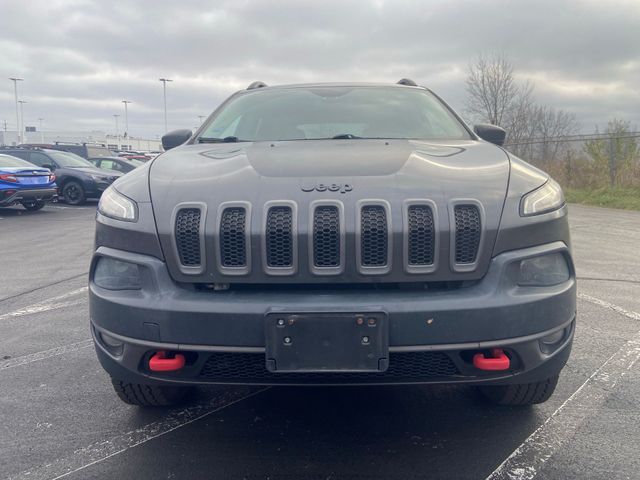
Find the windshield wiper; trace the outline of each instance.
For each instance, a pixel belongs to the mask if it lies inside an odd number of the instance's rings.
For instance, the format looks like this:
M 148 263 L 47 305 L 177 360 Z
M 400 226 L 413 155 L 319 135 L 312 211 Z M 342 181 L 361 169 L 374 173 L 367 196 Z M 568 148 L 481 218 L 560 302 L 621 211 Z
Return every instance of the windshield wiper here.
M 332 139 L 359 139 L 364 138 L 348 133 L 344 133 L 346 134 L 339 134 L 332 137 Z
M 198 143 L 236 143 L 242 141 L 237 138 L 238 137 L 232 136 L 228 136 L 223 138 L 201 137 L 198 139 Z

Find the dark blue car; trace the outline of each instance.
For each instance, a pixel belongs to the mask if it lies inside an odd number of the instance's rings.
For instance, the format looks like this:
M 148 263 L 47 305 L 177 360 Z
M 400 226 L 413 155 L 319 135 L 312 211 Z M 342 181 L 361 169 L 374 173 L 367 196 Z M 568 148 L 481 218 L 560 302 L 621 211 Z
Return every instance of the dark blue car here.
M 5 207 L 20 204 L 28 210 L 38 210 L 44 207 L 45 203 L 57 197 L 57 187 L 55 181 L 55 176 L 50 170 L 36 166 L 24 160 L 8 155 L 0 154 L 0 207 Z

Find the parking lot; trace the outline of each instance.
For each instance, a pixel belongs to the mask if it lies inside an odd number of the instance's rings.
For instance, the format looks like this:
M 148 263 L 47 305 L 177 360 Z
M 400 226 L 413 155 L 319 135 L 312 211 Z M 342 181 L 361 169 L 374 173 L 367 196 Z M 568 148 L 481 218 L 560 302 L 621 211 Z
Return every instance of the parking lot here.
M 55 203 L 36 213 L 17 208 L 0 209 L 0 440 L 0 477 L 20 479 L 155 478 L 304 478 L 316 479 L 365 478 L 545 479 L 568 478 L 640 478 L 640 417 L 638 413 L 640 338 L 640 225 L 640 213 L 576 206 L 569 208 L 579 281 L 579 320 L 573 352 L 554 396 L 547 403 L 528 409 L 497 407 L 484 402 L 471 387 L 259 388 L 204 388 L 186 407 L 170 410 L 141 410 L 119 402 L 96 359 L 89 335 L 86 279 L 93 241 L 95 202 L 79 208 Z

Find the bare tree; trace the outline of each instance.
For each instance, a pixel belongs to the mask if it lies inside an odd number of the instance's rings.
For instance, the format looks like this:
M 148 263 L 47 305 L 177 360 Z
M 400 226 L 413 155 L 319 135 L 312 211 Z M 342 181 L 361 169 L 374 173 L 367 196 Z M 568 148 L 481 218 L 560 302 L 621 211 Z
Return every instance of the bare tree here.
M 469 65 L 466 86 L 468 96 L 467 101 L 467 109 L 469 114 L 481 120 L 500 126 L 506 127 L 513 117 L 522 112 L 530 102 L 533 86 L 529 83 L 519 84 L 514 77 L 514 70 L 512 65 L 503 53 L 492 53 L 488 55 L 480 55 Z

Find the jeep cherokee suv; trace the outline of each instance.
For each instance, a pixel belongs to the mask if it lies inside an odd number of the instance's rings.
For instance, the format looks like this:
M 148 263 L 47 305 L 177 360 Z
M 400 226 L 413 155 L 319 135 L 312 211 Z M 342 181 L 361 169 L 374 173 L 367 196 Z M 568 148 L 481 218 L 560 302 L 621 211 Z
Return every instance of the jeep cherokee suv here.
M 576 315 L 576 285 L 565 202 L 560 187 L 548 175 L 503 150 L 504 130 L 486 124 L 470 129 L 437 95 L 407 79 L 397 84 L 319 84 L 270 87 L 258 82 L 228 98 L 194 134 L 184 130 L 171 132 L 162 139 L 167 152 L 116 181 L 101 197 L 97 216 L 95 252 L 90 271 L 90 316 L 97 354 L 122 401 L 138 405 L 171 405 L 180 402 L 194 384 L 342 385 L 460 383 L 477 385 L 490 401 L 523 406 L 548 400 L 570 353 Z

